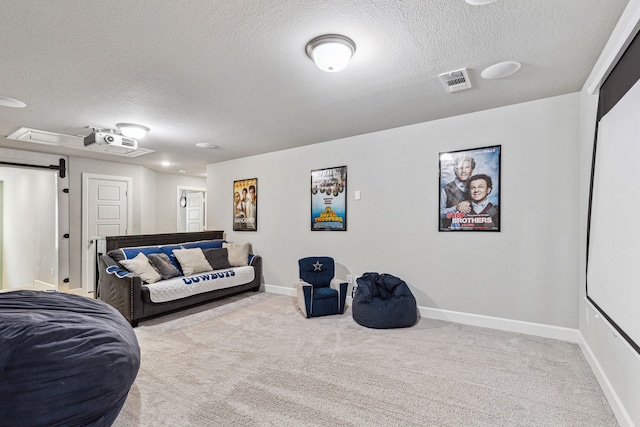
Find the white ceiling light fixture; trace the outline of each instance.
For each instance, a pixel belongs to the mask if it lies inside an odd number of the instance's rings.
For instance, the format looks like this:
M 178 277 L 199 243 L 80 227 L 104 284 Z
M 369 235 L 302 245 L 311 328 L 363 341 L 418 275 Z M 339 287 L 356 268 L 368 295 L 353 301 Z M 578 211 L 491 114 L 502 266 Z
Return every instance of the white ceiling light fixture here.
M 481 72 L 481 78 L 490 80 L 503 78 L 511 75 L 518 71 L 521 67 L 521 63 L 514 61 L 506 61 L 488 67 Z
M 329 34 L 320 36 L 313 39 L 306 45 L 306 53 L 315 63 L 321 70 L 328 72 L 337 72 L 342 70 L 347 67 L 351 58 L 356 50 L 356 45 L 352 40 L 344 36 L 335 34 Z
M 122 135 L 130 138 L 139 139 L 143 138 L 151 130 L 148 127 L 136 124 L 130 123 L 119 123 L 115 126 L 117 126 Z
M 14 108 L 22 108 L 27 107 L 25 103 L 16 99 L 11 98 L 2 96 L 0 96 L 0 106 L 2 106 Z
M 218 148 L 218 146 L 212 143 L 206 142 L 201 142 L 199 143 L 195 143 L 196 147 L 206 149 L 214 149 Z
M 498 0 L 465 0 L 468 4 L 476 6 L 484 5 L 492 3 Z

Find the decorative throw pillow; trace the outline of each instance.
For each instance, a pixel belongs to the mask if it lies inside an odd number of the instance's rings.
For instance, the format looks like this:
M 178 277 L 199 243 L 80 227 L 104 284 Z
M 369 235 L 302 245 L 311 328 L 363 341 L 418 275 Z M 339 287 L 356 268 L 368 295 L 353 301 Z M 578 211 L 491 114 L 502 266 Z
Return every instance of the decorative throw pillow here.
M 108 252 L 107 255 L 116 261 L 120 261 L 126 259 L 133 259 L 138 253 L 142 253 L 147 257 L 153 253 L 160 253 L 162 252 L 159 247 L 155 246 L 142 246 L 140 247 L 130 247 L 115 249 Z
M 162 279 L 161 275 L 159 274 L 149 262 L 148 258 L 142 253 L 139 253 L 136 257 L 132 259 L 121 260 L 120 264 L 133 273 L 141 278 L 144 282 L 149 283 L 154 283 Z
M 205 257 L 213 269 L 214 270 L 229 268 L 231 267 L 228 257 L 228 249 L 226 248 L 215 249 L 204 249 L 203 252 Z
M 212 267 L 206 259 L 201 248 L 192 248 L 190 249 L 184 249 L 174 250 L 173 253 L 180 264 L 181 268 L 186 276 L 198 273 L 212 271 Z
M 164 252 L 159 254 L 150 254 L 148 257 L 150 263 L 160 274 L 163 280 L 169 279 L 181 275 L 180 271 L 172 264 L 168 256 Z
M 248 257 L 251 250 L 251 243 L 231 243 L 225 242 L 222 247 L 228 249 L 228 256 L 230 265 L 234 267 L 244 266 L 248 266 Z

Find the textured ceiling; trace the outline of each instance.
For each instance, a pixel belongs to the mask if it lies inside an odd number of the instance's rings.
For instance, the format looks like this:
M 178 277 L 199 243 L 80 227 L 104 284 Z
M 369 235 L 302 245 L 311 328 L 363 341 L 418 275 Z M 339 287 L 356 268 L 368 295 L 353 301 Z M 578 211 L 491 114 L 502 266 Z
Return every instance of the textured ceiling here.
M 485 6 L 471 6 L 463 0 L 191 0 L 187 1 L 129 0 L 1 0 L 0 5 L 0 95 L 25 101 L 27 108 L 15 109 L 0 106 L 0 146 L 88 157 L 144 165 L 156 171 L 202 175 L 209 163 L 274 151 L 573 92 L 580 91 L 628 0 L 501 0 Z M 110 128 L 123 121 L 144 124 L 152 129 L 139 145 L 157 152 L 132 159 L 8 140 L 4 138 L 22 126 L 74 135 L 88 135 L 87 126 Z M 344 34 L 356 42 L 357 50 L 348 68 L 338 74 L 319 71 L 303 51 L 308 40 L 326 33 Z M 437 75 L 467 66 L 473 89 L 447 94 Z M 479 73 L 488 66 L 508 59 L 523 63 L 520 72 L 501 80 L 482 80 Z M 194 146 L 201 141 L 219 145 L 217 150 L 203 150 Z M 163 159 L 175 163 L 166 169 L 159 165 Z

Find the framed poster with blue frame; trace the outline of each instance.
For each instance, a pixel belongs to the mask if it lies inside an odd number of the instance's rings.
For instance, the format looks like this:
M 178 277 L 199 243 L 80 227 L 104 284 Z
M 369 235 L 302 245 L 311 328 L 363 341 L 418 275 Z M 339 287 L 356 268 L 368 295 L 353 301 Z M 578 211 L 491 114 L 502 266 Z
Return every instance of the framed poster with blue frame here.
M 311 171 L 311 231 L 347 231 L 347 208 L 346 204 L 347 186 L 347 166 L 341 166 Z

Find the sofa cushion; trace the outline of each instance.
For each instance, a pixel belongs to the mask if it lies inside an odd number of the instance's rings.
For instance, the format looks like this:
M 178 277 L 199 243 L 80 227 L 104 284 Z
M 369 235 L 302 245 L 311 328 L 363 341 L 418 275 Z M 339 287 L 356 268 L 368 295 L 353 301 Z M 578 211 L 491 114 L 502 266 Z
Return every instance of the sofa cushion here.
M 187 249 L 198 248 L 202 249 L 217 248 L 221 248 L 223 244 L 224 240 L 220 239 L 214 239 L 212 240 L 205 240 L 193 242 L 187 242 L 178 244 L 160 245 L 159 248 L 161 252 L 166 254 L 173 265 L 182 273 L 182 268 L 180 264 L 176 258 L 173 252 L 174 250 L 183 249 Z M 188 275 L 187 272 L 183 274 Z
M 161 275 L 154 268 L 149 262 L 148 258 L 143 254 L 145 253 L 140 252 L 132 259 L 124 259 L 119 262 L 125 267 L 125 268 L 141 278 L 145 282 L 150 283 L 154 283 L 162 279 Z
M 132 259 L 136 257 L 138 253 L 142 253 L 148 257 L 148 255 L 162 253 L 160 247 L 156 246 L 142 246 L 140 247 L 131 247 L 115 249 L 108 252 L 107 255 L 116 261 L 119 262 L 126 259 Z
M 225 242 L 222 247 L 228 249 L 228 254 L 229 262 L 232 267 L 247 266 L 249 258 L 249 254 L 251 251 L 251 243 L 233 243 Z
M 188 249 L 179 249 L 172 251 L 180 264 L 182 270 L 186 276 L 198 273 L 213 271 L 212 267 L 206 259 L 201 248 L 190 248 Z
M 169 279 L 181 275 L 179 270 L 172 264 L 168 256 L 164 253 L 157 254 L 150 254 L 148 257 L 150 263 L 160 274 L 163 280 Z
M 205 240 L 193 242 L 189 242 L 181 244 L 181 246 L 188 249 L 191 248 L 199 248 L 203 250 L 205 249 L 218 248 L 218 249 L 223 247 L 224 240 L 220 239 L 216 239 L 212 240 Z
M 212 248 L 210 249 L 204 249 L 203 252 L 207 260 L 213 269 L 214 270 L 229 268 L 231 267 L 228 257 L 228 248 L 220 248 L 218 249 Z

